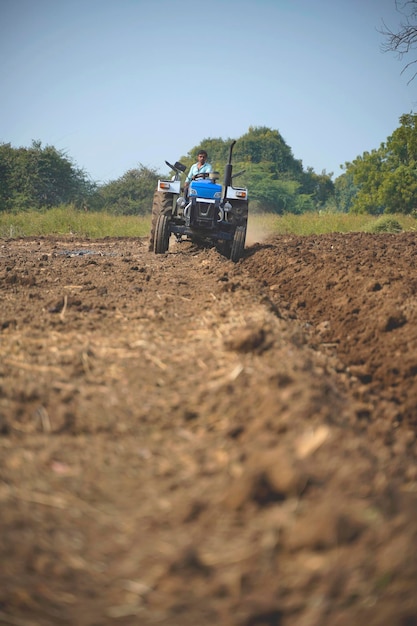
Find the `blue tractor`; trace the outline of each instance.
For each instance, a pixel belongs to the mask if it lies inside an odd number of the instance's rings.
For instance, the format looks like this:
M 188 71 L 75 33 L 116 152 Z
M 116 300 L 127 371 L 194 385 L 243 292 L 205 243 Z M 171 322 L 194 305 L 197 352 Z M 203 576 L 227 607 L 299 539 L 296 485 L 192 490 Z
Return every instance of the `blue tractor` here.
M 179 161 L 172 165 L 166 161 L 167 165 L 174 171 L 172 180 L 158 180 L 158 190 L 155 192 L 152 213 L 151 249 L 157 254 L 162 254 L 168 251 L 170 236 L 174 235 L 177 241 L 190 240 L 195 243 L 211 242 L 228 258 L 236 263 L 242 256 L 245 248 L 248 214 L 248 192 L 246 188 L 233 186 L 233 179 L 244 172 L 233 175 L 232 153 L 235 141 L 230 146 L 228 162 L 225 169 L 223 186 L 217 182 L 220 175 L 216 172 L 199 174 L 191 181 L 187 198 L 181 195 L 181 174 L 187 169 Z

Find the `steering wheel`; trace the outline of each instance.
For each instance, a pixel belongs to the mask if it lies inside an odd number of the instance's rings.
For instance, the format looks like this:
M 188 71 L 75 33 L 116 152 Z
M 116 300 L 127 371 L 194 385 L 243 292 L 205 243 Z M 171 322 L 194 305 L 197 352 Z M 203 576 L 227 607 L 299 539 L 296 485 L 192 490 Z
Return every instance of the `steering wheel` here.
M 209 173 L 207 172 L 203 172 L 205 173 L 198 173 L 193 176 L 193 180 L 204 179 L 208 178 L 209 177 Z

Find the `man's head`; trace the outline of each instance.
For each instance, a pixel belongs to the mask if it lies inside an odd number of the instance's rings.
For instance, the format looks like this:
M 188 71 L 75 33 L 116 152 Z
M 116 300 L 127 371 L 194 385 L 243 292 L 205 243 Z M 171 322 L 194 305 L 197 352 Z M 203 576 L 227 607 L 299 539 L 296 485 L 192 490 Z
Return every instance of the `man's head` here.
M 207 159 L 207 152 L 204 150 L 200 150 L 198 153 L 197 157 L 199 162 L 203 162 L 204 163 Z

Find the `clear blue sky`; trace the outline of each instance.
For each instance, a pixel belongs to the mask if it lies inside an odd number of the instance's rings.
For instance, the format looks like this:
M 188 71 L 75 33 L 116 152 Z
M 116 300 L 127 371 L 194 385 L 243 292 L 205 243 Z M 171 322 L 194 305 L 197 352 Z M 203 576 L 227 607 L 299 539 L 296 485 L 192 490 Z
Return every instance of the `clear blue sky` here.
M 205 138 L 239 138 L 252 126 L 265 126 L 278 131 L 304 166 L 341 175 L 340 165 L 367 151 L 378 147 L 399 125 L 399 117 L 417 107 L 417 79 L 407 85 L 408 76 L 400 73 L 406 61 L 399 61 L 394 54 L 381 52 L 383 19 L 394 31 L 402 20 L 393 0 L 212 0 L 196 3 L 189 0 L 0 0 L 0 142 L 10 142 L 14 147 L 29 146 L 34 138 L 64 151 L 98 183 L 116 179 L 139 164 L 166 172 L 165 159 L 173 161 L 186 154 Z

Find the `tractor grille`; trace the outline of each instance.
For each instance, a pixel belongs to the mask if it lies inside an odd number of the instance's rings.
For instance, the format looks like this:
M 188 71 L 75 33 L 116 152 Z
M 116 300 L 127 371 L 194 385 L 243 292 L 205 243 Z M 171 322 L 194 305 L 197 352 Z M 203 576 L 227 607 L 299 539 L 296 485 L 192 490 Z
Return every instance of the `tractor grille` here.
M 197 219 L 206 219 L 213 220 L 216 212 L 217 214 L 217 210 L 214 204 L 207 203 L 201 202 L 196 202 L 196 213 Z

